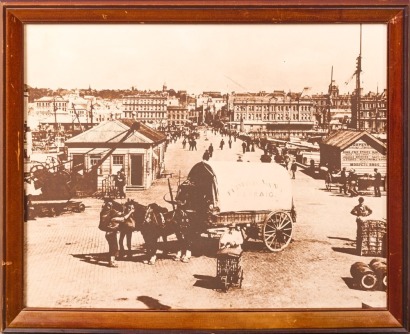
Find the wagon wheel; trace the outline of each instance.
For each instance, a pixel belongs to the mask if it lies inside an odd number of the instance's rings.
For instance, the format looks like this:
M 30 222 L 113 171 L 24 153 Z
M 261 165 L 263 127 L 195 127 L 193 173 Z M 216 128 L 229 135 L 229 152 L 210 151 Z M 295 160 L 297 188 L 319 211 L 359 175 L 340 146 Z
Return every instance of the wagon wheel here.
M 387 290 L 387 275 L 384 275 L 383 279 L 382 280 L 382 288 L 383 290 Z
M 30 175 L 31 179 L 35 182 L 34 184 L 36 188 L 41 188 L 43 184 L 47 178 L 49 174 L 49 173 L 47 169 L 43 164 L 39 163 L 31 167 L 30 171 Z
M 38 163 L 38 164 L 32 166 L 30 170 L 30 173 L 36 177 L 38 178 L 38 175 L 46 174 L 47 173 L 47 169 L 42 163 Z
M 291 216 L 287 213 L 283 211 L 278 211 L 270 214 L 267 218 L 264 223 L 263 230 L 263 240 L 267 248 L 271 251 L 280 251 L 287 247 L 292 237 L 293 228 L 293 224 Z

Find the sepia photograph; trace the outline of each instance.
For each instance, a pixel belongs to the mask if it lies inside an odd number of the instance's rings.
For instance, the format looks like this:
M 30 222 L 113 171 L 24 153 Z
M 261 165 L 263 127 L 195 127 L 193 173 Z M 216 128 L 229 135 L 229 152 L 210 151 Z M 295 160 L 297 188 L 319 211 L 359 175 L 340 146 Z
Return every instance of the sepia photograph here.
M 31 308 L 158 310 L 240 310 L 387 309 L 388 236 L 387 205 L 387 127 L 389 120 L 387 74 L 387 24 L 94 24 L 26 24 L 24 28 L 24 204 L 24 306 Z

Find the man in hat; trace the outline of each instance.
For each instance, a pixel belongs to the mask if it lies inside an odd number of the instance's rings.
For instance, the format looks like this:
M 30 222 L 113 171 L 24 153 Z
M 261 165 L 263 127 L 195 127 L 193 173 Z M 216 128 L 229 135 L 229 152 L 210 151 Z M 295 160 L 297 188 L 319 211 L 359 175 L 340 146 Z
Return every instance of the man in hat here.
M 123 168 L 121 168 L 120 171 L 118 171 L 116 178 L 116 182 L 118 193 L 118 194 L 121 199 L 126 197 L 125 190 L 126 177 Z
M 365 217 L 370 215 L 372 212 L 372 211 L 368 206 L 364 204 L 364 199 L 363 197 L 359 197 L 358 202 L 359 200 L 359 204 L 354 207 L 351 211 L 351 214 L 356 216 L 357 217 L 356 222 L 362 222 L 362 218 L 360 217 Z
M 106 232 L 105 238 L 106 238 L 109 248 L 109 253 L 108 251 L 109 258 L 108 267 L 118 267 L 115 260 L 119 255 L 119 246 L 118 242 L 117 233 L 119 230 L 120 224 L 130 217 L 134 211 L 134 209 L 132 209 L 125 215 L 115 209 L 114 209 L 112 201 L 108 201 L 104 204 L 100 214 L 100 218 L 99 229 Z
M 214 149 L 213 145 L 212 144 L 211 142 L 208 149 L 209 155 L 211 157 L 212 157 Z
M 382 177 L 380 173 L 376 167 L 374 170 L 375 174 L 374 175 L 374 192 L 376 197 L 381 197 L 380 187 L 382 183 Z
M 358 196 L 357 187 L 357 176 L 354 169 L 351 169 L 349 175 L 349 188 L 350 196 L 353 197 Z
M 340 192 L 342 192 L 343 191 L 346 196 L 347 194 L 347 186 L 348 178 L 346 168 L 347 167 L 343 167 L 342 172 L 341 170 L 341 175 L 340 182 L 342 186 L 341 185 Z
M 204 159 L 202 160 L 208 161 L 210 157 L 210 153 L 209 153 L 208 149 L 206 150 L 205 151 L 202 158 Z

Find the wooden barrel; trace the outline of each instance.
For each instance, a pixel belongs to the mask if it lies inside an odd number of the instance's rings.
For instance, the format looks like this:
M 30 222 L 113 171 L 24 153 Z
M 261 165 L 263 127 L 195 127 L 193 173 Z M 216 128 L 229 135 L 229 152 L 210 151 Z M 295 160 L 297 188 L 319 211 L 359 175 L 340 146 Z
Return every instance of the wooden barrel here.
M 356 284 L 358 284 L 361 288 L 365 290 L 369 290 L 374 289 L 377 283 L 377 278 L 370 266 L 365 263 L 361 262 L 356 262 L 351 266 L 350 271 L 351 274 Z
M 369 265 L 376 275 L 378 282 L 378 287 L 381 289 L 386 290 L 387 288 L 387 266 L 386 262 L 378 259 L 373 259 L 370 263 Z

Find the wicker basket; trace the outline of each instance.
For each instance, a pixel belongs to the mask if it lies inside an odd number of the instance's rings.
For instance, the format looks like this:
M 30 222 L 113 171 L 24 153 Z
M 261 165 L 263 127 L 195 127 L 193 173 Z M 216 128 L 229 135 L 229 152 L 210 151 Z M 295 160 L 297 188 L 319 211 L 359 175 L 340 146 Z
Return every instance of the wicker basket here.
M 210 220 L 210 225 L 217 227 L 227 226 L 231 224 L 259 224 L 263 223 L 271 212 L 269 211 L 242 211 L 238 212 L 229 212 L 221 213 L 214 215 L 212 215 Z
M 360 256 L 373 256 L 386 257 L 387 240 L 386 236 L 387 228 L 387 224 L 385 221 L 375 220 L 365 220 L 357 223 L 357 234 L 356 243 L 357 251 Z

